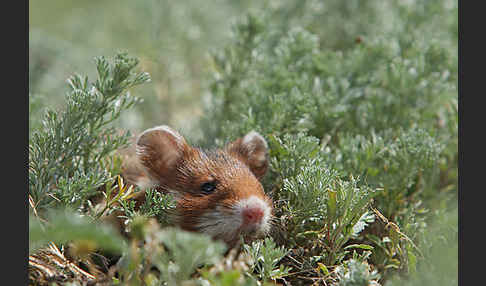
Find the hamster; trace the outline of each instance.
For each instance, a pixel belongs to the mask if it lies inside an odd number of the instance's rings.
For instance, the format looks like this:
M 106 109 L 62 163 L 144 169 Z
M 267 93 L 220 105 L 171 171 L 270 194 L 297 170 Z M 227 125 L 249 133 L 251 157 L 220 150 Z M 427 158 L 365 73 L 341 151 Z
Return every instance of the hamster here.
M 162 192 L 173 194 L 176 202 L 176 214 L 174 218 L 175 223 L 185 230 L 196 232 L 205 233 L 217 240 L 221 240 L 231 247 L 235 246 L 240 240 L 241 235 L 246 242 L 265 235 L 269 232 L 273 212 L 272 201 L 265 193 L 259 180 L 263 177 L 268 167 L 268 147 L 264 138 L 258 133 L 253 131 L 217 150 L 205 150 L 190 146 L 178 132 L 165 125 L 146 130 L 137 137 L 136 144 L 136 155 L 145 172 L 145 176 L 138 178 L 142 185 L 152 187 Z

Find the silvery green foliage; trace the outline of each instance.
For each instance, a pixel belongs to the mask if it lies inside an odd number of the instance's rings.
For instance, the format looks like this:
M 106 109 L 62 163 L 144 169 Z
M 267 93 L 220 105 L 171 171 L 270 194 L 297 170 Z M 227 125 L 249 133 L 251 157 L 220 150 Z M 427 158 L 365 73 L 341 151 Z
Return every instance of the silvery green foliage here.
M 413 123 L 428 123 L 438 114 L 451 112 L 446 105 L 455 105 L 454 96 L 457 92 L 457 70 L 456 55 L 435 41 L 420 41 L 416 39 L 387 38 L 378 35 L 362 43 L 351 45 L 349 50 L 339 51 L 320 48 L 318 36 L 298 27 L 293 27 L 287 32 L 274 36 L 271 29 L 263 24 L 268 19 L 250 15 L 245 23 L 247 28 L 241 24 L 236 31 L 236 43 L 215 56 L 217 68 L 213 85 L 214 103 L 223 107 L 212 116 L 221 116 L 223 124 L 220 131 L 232 128 L 229 120 L 247 119 L 248 123 L 239 128 L 244 130 L 257 126 L 265 131 L 278 130 L 282 132 L 310 128 L 311 134 L 320 138 L 326 133 L 335 133 L 337 128 L 352 131 L 385 129 L 389 126 L 408 127 Z
M 250 257 L 251 263 L 250 268 L 250 273 L 254 271 L 256 272 L 259 278 L 263 281 L 274 280 L 278 278 L 282 277 L 288 274 L 290 269 L 283 265 L 277 266 L 281 259 L 286 255 L 288 251 L 282 246 L 277 246 L 274 241 L 270 238 L 266 238 L 265 240 L 252 242 L 250 246 L 246 244 L 243 246 L 245 251 Z
M 29 193 L 37 209 L 49 207 L 60 204 L 68 204 L 74 207 L 79 206 L 90 195 L 114 176 L 103 165 L 103 161 L 117 149 L 127 145 L 130 133 L 121 134 L 110 124 L 120 117 L 122 112 L 135 104 L 139 100 L 129 94 L 128 89 L 146 82 L 150 79 L 147 73 L 133 71 L 139 61 L 123 53 L 119 53 L 111 59 L 100 57 L 95 59 L 98 77 L 93 83 L 86 77 L 75 75 L 68 80 L 70 90 L 66 95 L 66 105 L 63 109 L 55 110 L 48 109 L 45 113 L 41 126 L 31 134 L 29 142 Z
M 257 130 L 268 140 L 270 149 L 270 173 L 264 180 L 264 185 L 274 199 L 276 215 L 286 227 L 286 245 L 323 246 L 321 253 L 314 253 L 328 263 L 340 263 L 348 254 L 344 248 L 350 239 L 373 244 L 359 235 L 376 219 L 368 207 L 374 206 L 403 231 L 395 253 L 390 252 L 390 259 L 397 254 L 394 266 L 404 271 L 421 255 L 402 237 L 407 234 L 416 242 L 428 226 L 422 216 L 445 200 L 454 203 L 457 186 L 457 21 L 453 20 L 458 6 L 452 1 L 419 3 L 413 0 L 408 3 L 390 2 L 379 8 L 374 4 L 354 1 L 329 2 L 321 5 L 315 1 L 307 1 L 301 6 L 270 4 L 270 12 L 250 15 L 240 22 L 235 31 L 232 44 L 213 56 L 216 66 L 211 87 L 212 100 L 201 122 L 207 136 L 203 144 L 222 143 L 218 138 L 235 138 L 251 130 Z M 332 32 L 317 23 L 318 15 L 332 17 L 348 19 L 333 26 L 346 26 L 343 42 L 331 37 Z M 374 15 L 374 21 L 357 25 L 353 20 Z M 379 220 L 370 232 L 383 231 L 382 235 L 387 235 Z M 285 22 L 269 21 L 284 10 Z M 370 263 L 387 264 L 373 255 Z M 380 26 L 391 21 L 397 25 Z
M 289 236 L 289 245 L 297 244 L 306 245 L 301 239 L 315 234 L 325 246 L 322 254 L 331 265 L 343 257 L 344 253 L 342 247 L 352 238 L 356 238 L 363 229 L 370 223 L 374 221 L 374 215 L 367 210 L 376 192 L 365 184 L 352 177 L 345 179 L 334 169 L 329 166 L 324 159 L 325 153 L 320 150 L 319 142 L 316 138 L 299 133 L 295 135 L 284 135 L 282 139 L 271 137 L 270 141 L 272 159 L 271 165 L 275 173 L 279 174 L 282 181 L 281 189 L 273 194 L 276 204 L 276 212 L 288 218 L 287 229 L 293 235 Z
M 87 217 L 81 215 L 76 211 L 65 209 L 67 210 L 49 210 L 47 214 L 48 224 L 46 224 L 33 215 L 29 216 L 29 252 L 32 253 L 40 248 L 44 247 L 50 242 L 61 245 L 74 241 L 82 241 L 91 243 L 93 249 L 100 248 L 118 254 L 122 254 L 126 249 L 126 243 L 119 233 L 112 227 L 98 222 L 94 222 Z
M 216 243 L 211 240 L 207 235 L 191 233 L 175 229 L 168 228 L 157 233 L 156 239 L 165 246 L 166 251 L 160 255 L 155 257 L 152 263 L 158 268 L 161 273 L 160 279 L 171 285 L 180 285 L 181 281 L 189 280 L 196 268 L 206 264 L 213 264 L 219 261 L 226 248 L 224 244 L 220 242 Z
M 337 276 L 337 285 L 342 286 L 362 286 L 379 285 L 376 281 L 380 276 L 376 270 L 371 270 L 369 264 L 365 262 L 360 261 L 353 259 L 349 259 L 351 260 L 346 261 L 341 265 L 337 267 L 335 271 Z
M 180 285 L 186 283 L 196 283 L 197 278 L 193 276 L 199 269 L 212 266 L 221 261 L 226 247 L 224 243 L 212 240 L 210 237 L 204 234 L 184 231 L 178 228 L 171 227 L 161 228 L 152 221 L 142 216 L 133 219 L 132 225 L 133 233 L 137 233 L 136 235 L 139 240 L 133 239 L 131 242 L 131 248 L 124 252 L 122 256 L 117 262 L 117 266 L 119 273 L 120 281 L 126 283 L 131 283 L 134 285 Z
M 409 196 L 433 196 L 432 192 L 436 192 L 437 184 L 437 179 L 440 169 L 435 166 L 439 161 L 439 157 L 444 148 L 443 144 L 423 129 L 417 128 L 403 129 L 393 130 L 389 129 L 379 133 L 372 132 L 368 135 L 361 135 L 341 134 L 339 144 L 333 148 L 327 156 L 329 164 L 345 174 L 350 174 L 361 176 L 366 183 L 382 190 L 376 197 L 380 209 L 386 217 L 395 217 L 397 209 L 406 208 L 409 202 L 402 199 Z
M 173 224 L 171 213 L 175 212 L 176 203 L 172 195 L 161 193 L 153 189 L 149 188 L 145 190 L 145 200 L 137 209 L 135 200 L 119 200 L 120 206 L 113 207 L 112 210 L 120 210 L 124 213 L 118 217 L 125 219 L 125 224 L 128 224 L 134 220 L 137 216 L 141 215 L 148 218 L 154 216 L 161 225 L 165 226 Z

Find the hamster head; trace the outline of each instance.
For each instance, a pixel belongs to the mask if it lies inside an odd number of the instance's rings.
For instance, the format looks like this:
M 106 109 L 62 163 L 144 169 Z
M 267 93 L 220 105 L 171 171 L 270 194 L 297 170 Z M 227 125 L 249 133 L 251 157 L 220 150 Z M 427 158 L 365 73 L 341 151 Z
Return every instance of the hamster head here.
M 238 242 L 241 235 L 247 241 L 265 234 L 269 231 L 272 212 L 272 201 L 264 192 L 262 185 L 259 181 L 265 173 L 268 166 L 267 153 L 267 145 L 263 137 L 256 132 L 251 132 L 235 141 L 230 143 L 220 150 L 208 151 L 189 146 L 181 135 L 167 126 L 159 126 L 145 131 L 138 137 L 136 145 L 137 156 L 144 167 L 153 185 L 161 191 L 174 194 L 177 204 L 175 220 L 182 229 L 204 233 L 221 240 L 232 246 Z

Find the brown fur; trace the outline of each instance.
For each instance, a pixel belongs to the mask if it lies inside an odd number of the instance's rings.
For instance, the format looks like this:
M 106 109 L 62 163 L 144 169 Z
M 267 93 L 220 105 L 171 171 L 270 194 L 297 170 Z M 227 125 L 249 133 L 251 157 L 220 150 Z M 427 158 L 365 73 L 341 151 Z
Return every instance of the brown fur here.
M 268 165 L 266 155 L 267 147 L 263 137 L 256 133 L 250 133 L 246 137 L 240 138 L 229 144 L 221 150 L 207 151 L 189 146 L 182 136 L 167 126 L 150 129 L 140 135 L 137 141 L 137 154 L 140 162 L 144 167 L 147 175 L 159 191 L 175 194 L 177 202 L 177 215 L 176 221 L 182 229 L 193 231 L 204 231 L 197 226 L 202 216 L 213 211 L 230 215 L 234 207 L 240 200 L 255 196 L 266 202 L 271 209 L 271 199 L 265 195 L 262 185 L 259 181 L 265 173 Z M 201 185 L 212 181 L 216 186 L 215 190 L 208 195 L 201 191 Z M 214 232 L 212 237 L 224 239 L 228 244 L 232 244 L 237 237 L 224 237 L 220 234 Z

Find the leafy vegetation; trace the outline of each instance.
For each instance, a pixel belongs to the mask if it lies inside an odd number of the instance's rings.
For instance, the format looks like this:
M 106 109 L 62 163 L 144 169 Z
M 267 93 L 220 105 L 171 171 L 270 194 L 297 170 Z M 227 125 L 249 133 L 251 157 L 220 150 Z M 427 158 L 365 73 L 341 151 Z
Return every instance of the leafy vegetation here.
M 457 285 L 457 170 L 458 166 L 457 49 L 457 1 L 294 1 L 250 1 L 238 4 L 220 1 L 220 12 L 197 8 L 190 0 L 177 3 L 145 1 L 137 7 L 125 0 L 124 5 L 78 3 L 81 11 L 66 27 L 31 29 L 29 118 L 29 238 L 31 283 L 79 283 L 95 278 L 97 283 L 109 285 L 355 285 Z M 270 168 L 262 183 L 274 202 L 275 221 L 269 237 L 243 245 L 241 251 L 232 250 L 202 234 L 189 233 L 171 227 L 170 214 L 175 208 L 171 197 L 147 188 L 143 204 L 137 204 L 141 189 L 127 185 L 120 176 L 124 158 L 119 151 L 130 144 L 130 129 L 140 130 L 164 123 L 174 123 L 189 141 L 204 147 L 221 145 L 255 129 L 268 141 Z M 129 22 L 101 27 L 99 34 L 87 33 L 79 17 L 94 10 L 115 9 Z M 96 57 L 94 73 L 85 67 L 89 55 L 105 40 L 113 49 L 126 48 L 141 57 L 141 61 L 122 52 L 110 58 Z M 71 75 L 64 98 L 61 87 L 70 60 L 89 76 Z M 36 267 L 43 252 L 46 263 L 68 259 L 81 268 Z M 88 46 L 63 33 L 63 29 L 77 30 Z M 233 17 L 217 17 L 211 12 L 238 16 L 230 31 L 223 28 Z M 44 252 L 49 241 L 61 248 Z M 181 23 L 182 15 L 192 15 L 190 23 Z M 201 54 L 214 46 L 210 58 Z
M 129 57 L 125 54 L 118 54 L 110 63 L 103 56 L 95 59 L 98 74 L 98 78 L 94 83 L 89 82 L 88 78 L 76 75 L 69 79 L 70 92 L 66 95 L 67 103 L 66 109 L 59 111 L 47 110 L 42 123 L 42 127 L 34 131 L 29 141 L 29 193 L 35 208 L 44 208 L 55 206 L 58 202 L 62 204 L 77 208 L 101 186 L 113 178 L 109 171 L 104 165 L 109 164 L 110 156 L 119 148 L 126 145 L 130 137 L 128 132 L 120 136 L 115 128 L 108 125 L 120 116 L 121 112 L 135 104 L 138 100 L 127 93 L 123 93 L 126 89 L 148 81 L 148 73 L 133 73 L 132 69 L 138 64 L 138 60 Z

